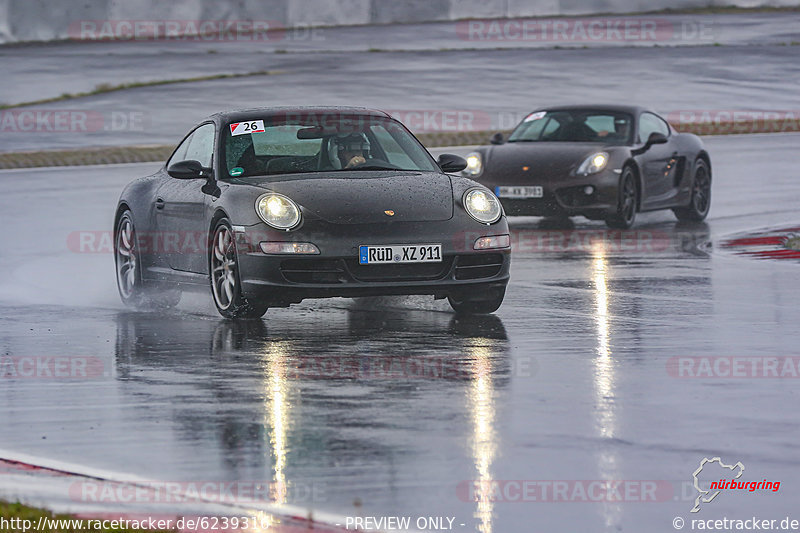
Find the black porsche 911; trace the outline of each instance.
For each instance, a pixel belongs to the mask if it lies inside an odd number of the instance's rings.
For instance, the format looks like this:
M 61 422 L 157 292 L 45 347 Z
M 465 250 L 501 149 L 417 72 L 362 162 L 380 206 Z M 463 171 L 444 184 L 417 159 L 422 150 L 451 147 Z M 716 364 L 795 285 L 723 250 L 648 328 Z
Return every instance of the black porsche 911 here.
M 703 221 L 709 211 L 711 195 L 711 161 L 701 141 L 696 135 L 676 132 L 668 122 L 650 110 L 634 106 L 564 106 L 539 109 L 527 115 L 505 141 L 501 133 L 492 137 L 492 145 L 481 147 L 467 156 L 468 166 L 462 174 L 487 186 L 499 197 L 507 215 L 526 215 L 560 217 L 581 215 L 594 220 L 605 220 L 610 227 L 628 229 L 634 224 L 637 212 L 672 209 L 679 220 Z
M 184 288 L 210 287 L 217 310 L 225 317 L 259 317 L 270 307 L 286 307 L 307 298 L 422 294 L 447 299 L 457 313 L 492 313 L 501 305 L 509 278 L 510 242 L 508 226 L 500 204 L 491 190 L 456 174 L 467 166 L 465 159 L 444 153 L 436 161 L 407 129 L 384 112 L 355 108 L 265 108 L 216 114 L 201 122 L 183 139 L 165 165 L 156 174 L 133 181 L 121 193 L 114 221 L 115 262 L 119 292 L 125 304 L 176 305 Z

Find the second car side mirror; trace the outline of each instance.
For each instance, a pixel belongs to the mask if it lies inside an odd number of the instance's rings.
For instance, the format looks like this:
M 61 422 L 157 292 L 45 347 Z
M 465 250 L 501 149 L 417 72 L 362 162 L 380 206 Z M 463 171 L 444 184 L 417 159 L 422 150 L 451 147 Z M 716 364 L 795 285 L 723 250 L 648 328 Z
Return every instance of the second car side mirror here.
M 179 179 L 193 179 L 204 178 L 209 179 L 212 174 L 212 169 L 205 167 L 203 167 L 199 161 L 193 160 L 185 160 L 171 165 L 167 170 L 168 174 L 173 177 Z
M 650 134 L 647 140 L 646 145 L 648 147 L 658 144 L 664 144 L 668 142 L 667 137 L 663 134 L 658 132 L 654 132 Z
M 467 167 L 467 161 L 463 158 L 457 155 L 451 154 L 441 154 L 436 162 L 443 172 L 450 173 L 460 172 Z
M 499 132 L 496 132 L 490 139 L 490 143 L 495 145 L 499 145 L 504 143 L 505 141 L 503 134 Z

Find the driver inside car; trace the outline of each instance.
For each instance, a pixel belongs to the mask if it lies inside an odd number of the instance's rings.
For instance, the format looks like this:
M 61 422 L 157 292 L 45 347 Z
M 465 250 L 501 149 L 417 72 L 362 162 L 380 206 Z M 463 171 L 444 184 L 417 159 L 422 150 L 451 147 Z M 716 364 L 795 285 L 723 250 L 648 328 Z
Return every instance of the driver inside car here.
M 365 163 L 370 156 L 370 143 L 366 136 L 362 133 L 355 133 L 342 136 L 335 136 L 330 138 L 329 150 L 330 160 L 335 168 L 349 169 Z

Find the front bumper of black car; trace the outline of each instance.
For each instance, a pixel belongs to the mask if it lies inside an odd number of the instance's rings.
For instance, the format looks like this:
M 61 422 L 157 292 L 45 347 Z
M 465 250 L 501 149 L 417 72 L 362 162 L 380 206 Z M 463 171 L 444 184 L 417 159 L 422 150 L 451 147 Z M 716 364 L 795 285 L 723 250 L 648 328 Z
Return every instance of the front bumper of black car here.
M 585 176 L 570 176 L 562 178 L 553 178 L 539 182 L 532 180 L 529 184 L 542 186 L 544 195 L 540 198 L 524 198 L 520 199 L 499 197 L 507 216 L 569 216 L 586 215 L 592 218 L 602 218 L 616 213 L 618 202 L 619 171 L 612 169 L 608 169 L 593 175 Z M 482 182 L 495 191 L 502 179 L 492 179 L 492 185 Z M 587 192 L 587 188 L 591 188 L 591 192 Z
M 309 298 L 378 296 L 389 295 L 433 295 L 438 298 L 456 295 L 460 298 L 479 300 L 505 288 L 509 280 L 511 247 L 482 250 L 473 250 L 474 241 L 479 237 L 509 234 L 507 224 L 503 221 L 492 226 L 478 225 L 464 231 L 464 226 L 449 221 L 430 223 L 401 223 L 393 225 L 373 225 L 368 229 L 357 225 L 337 227 L 336 235 L 323 231 L 303 231 L 290 236 L 296 242 L 310 242 L 319 249 L 320 254 L 296 254 L 278 255 L 264 254 L 259 247 L 260 241 L 280 239 L 289 240 L 287 233 L 279 234 L 258 226 L 237 229 L 237 247 L 240 279 L 244 298 L 269 302 L 271 306 L 287 305 Z M 389 245 L 434 243 L 442 245 L 442 261 L 433 263 L 392 263 L 365 265 L 359 264 L 358 247 L 362 245 Z

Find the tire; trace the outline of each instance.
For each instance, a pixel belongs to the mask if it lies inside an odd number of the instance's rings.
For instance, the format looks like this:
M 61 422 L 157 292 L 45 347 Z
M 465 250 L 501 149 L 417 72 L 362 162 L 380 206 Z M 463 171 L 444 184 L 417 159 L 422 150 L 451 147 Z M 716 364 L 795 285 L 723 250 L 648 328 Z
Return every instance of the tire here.
M 235 241 L 231 225 L 226 218 L 222 218 L 217 223 L 212 234 L 211 247 L 209 258 L 209 276 L 213 301 L 219 313 L 225 318 L 238 319 L 249 319 L 260 318 L 268 310 L 266 305 L 250 301 L 242 297 L 241 290 L 241 283 L 238 266 L 238 258 Z
M 618 191 L 618 201 L 616 213 L 605 220 L 608 227 L 618 229 L 629 229 L 634 225 L 636 217 L 639 200 L 639 190 L 634 172 L 631 166 L 624 167 L 620 180 Z
M 162 290 L 156 291 L 146 286 L 141 274 L 141 258 L 139 254 L 135 229 L 130 210 L 125 210 L 119 218 L 114 233 L 114 245 L 115 265 L 117 284 L 121 300 L 127 306 L 137 308 L 149 308 L 164 309 L 176 306 L 181 298 L 181 292 L 177 290 Z
M 485 296 L 485 298 L 479 299 L 470 298 L 466 299 L 458 295 L 452 295 L 448 296 L 448 301 L 455 312 L 460 315 L 478 315 L 494 313 L 501 305 L 504 299 L 505 291 L 505 287 L 497 289 L 490 289 Z
M 688 207 L 674 208 L 673 212 L 679 221 L 689 221 L 696 222 L 703 221 L 706 217 L 710 209 L 711 197 L 711 173 L 704 159 L 698 158 L 695 163 L 694 173 L 692 185 L 692 194 Z

